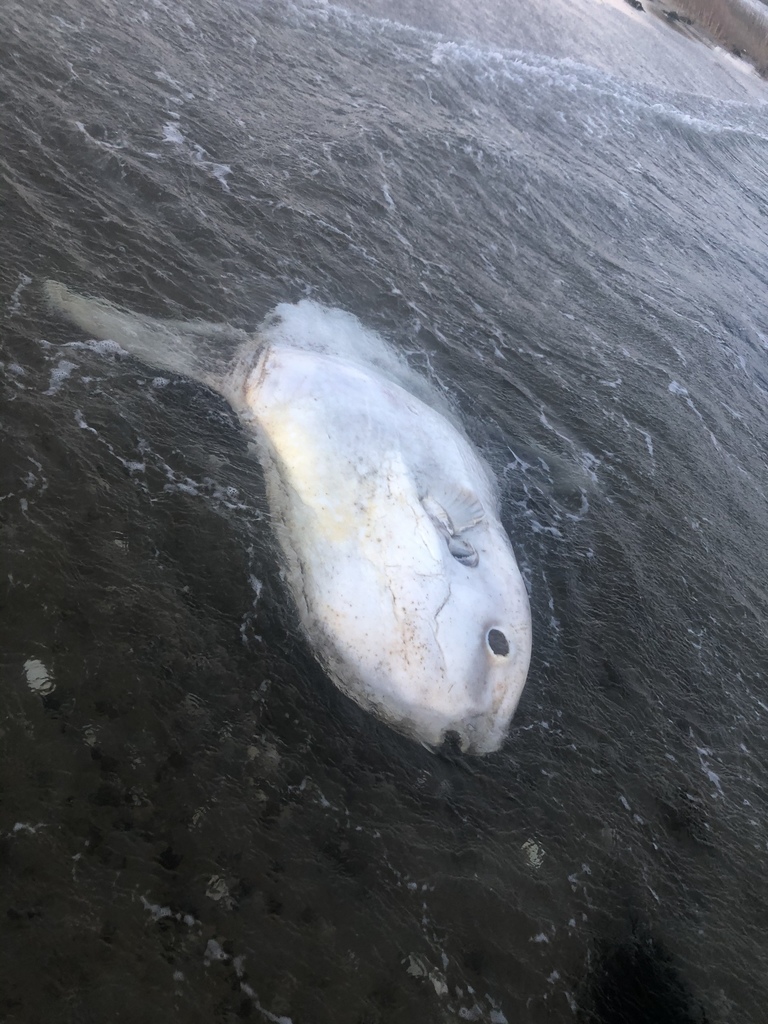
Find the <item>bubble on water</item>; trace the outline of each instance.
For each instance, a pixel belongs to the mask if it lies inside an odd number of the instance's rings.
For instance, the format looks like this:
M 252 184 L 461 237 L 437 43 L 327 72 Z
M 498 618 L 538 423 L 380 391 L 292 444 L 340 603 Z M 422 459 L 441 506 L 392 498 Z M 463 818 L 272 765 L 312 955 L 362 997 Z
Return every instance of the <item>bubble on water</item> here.
M 20 313 L 22 308 L 20 298 L 21 294 L 26 287 L 32 283 L 32 277 L 22 273 L 19 276 L 19 283 L 11 296 L 8 306 L 8 310 L 11 316 Z
M 213 938 L 208 941 L 204 955 L 204 962 L 206 967 L 215 961 L 220 961 L 227 962 L 231 957 L 226 953 L 220 943 Z
M 44 393 L 47 395 L 55 395 L 60 389 L 65 381 L 76 367 L 76 364 L 62 359 L 56 368 L 52 371 L 48 388 Z
M 230 909 L 234 906 L 235 902 L 230 893 L 229 886 L 225 878 L 214 874 L 208 881 L 205 895 L 210 899 Z
M 529 865 L 535 869 L 539 869 L 543 863 L 545 853 L 542 847 L 532 839 L 528 839 L 522 845 L 522 850 L 525 855 Z

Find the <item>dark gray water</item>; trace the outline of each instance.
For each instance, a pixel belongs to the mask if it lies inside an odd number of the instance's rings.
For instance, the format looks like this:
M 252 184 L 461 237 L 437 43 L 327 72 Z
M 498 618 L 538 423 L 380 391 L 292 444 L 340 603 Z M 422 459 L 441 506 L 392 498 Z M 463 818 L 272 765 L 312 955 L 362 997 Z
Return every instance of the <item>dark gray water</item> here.
M 415 1022 L 764 1022 L 768 909 L 766 810 L 766 550 L 768 118 L 756 84 L 691 91 L 645 73 L 637 78 L 532 48 L 503 52 L 321 5 L 86 1 L 0 9 L 0 273 L 2 616 L 0 1019 L 21 1022 L 292 1020 L 292 1024 Z M 46 311 L 38 291 L 45 277 L 151 315 L 216 320 L 252 328 L 277 302 L 309 296 L 351 311 L 382 333 L 449 396 L 501 482 L 503 516 L 531 592 L 535 651 L 527 688 L 504 750 L 485 759 L 438 758 L 379 724 L 331 687 L 298 633 L 272 540 L 261 472 L 227 406 L 208 390 L 181 379 L 160 380 L 139 363 L 103 350 Z M 690 81 L 707 78 L 692 51 Z

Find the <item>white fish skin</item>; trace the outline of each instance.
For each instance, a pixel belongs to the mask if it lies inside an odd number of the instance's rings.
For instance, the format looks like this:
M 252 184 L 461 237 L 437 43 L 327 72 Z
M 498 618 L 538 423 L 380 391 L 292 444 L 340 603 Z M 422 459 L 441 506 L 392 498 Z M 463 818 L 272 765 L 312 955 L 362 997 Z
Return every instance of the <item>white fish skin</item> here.
M 500 523 L 493 476 L 459 428 L 407 388 L 408 372 L 384 343 L 348 314 L 307 301 L 279 306 L 252 339 L 221 325 L 189 324 L 135 317 L 103 301 L 83 298 L 50 281 L 45 288 L 52 304 L 86 330 L 111 339 L 154 366 L 193 376 L 222 392 L 254 439 L 265 473 L 274 529 L 284 556 L 287 580 L 304 630 L 320 663 L 342 692 L 401 732 L 435 748 L 452 732 L 465 752 L 485 754 L 501 747 L 525 683 L 531 654 L 531 620 L 527 594 L 508 538 Z M 201 348 L 201 342 L 224 337 L 241 343 L 228 366 Z M 371 343 L 357 353 L 349 342 L 358 337 Z

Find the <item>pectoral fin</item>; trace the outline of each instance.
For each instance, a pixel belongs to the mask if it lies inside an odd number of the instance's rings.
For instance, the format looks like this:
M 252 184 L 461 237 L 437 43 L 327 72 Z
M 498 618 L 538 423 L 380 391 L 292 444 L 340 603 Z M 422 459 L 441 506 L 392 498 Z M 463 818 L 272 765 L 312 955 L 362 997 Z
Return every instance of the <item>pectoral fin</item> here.
M 437 493 L 429 493 L 422 500 L 422 504 L 430 517 L 438 528 L 446 531 L 447 535 L 454 536 L 462 533 L 478 525 L 485 517 L 485 511 L 479 497 L 472 491 L 460 486 L 443 488 Z
M 449 551 L 458 562 L 469 567 L 476 567 L 480 557 L 471 543 L 459 535 L 478 525 L 486 515 L 479 498 L 472 492 L 459 486 L 454 489 L 446 489 L 441 495 L 441 501 L 430 493 L 422 499 L 422 505 L 440 534 L 445 538 Z
M 460 534 L 478 525 L 485 517 L 485 510 L 480 499 L 474 491 L 459 485 L 454 487 L 446 488 L 442 495 L 442 504 L 449 516 L 453 524 L 455 533 Z
M 438 501 L 428 494 L 422 500 L 422 505 L 437 529 L 447 537 L 454 536 L 455 530 L 451 517 L 445 509 Z

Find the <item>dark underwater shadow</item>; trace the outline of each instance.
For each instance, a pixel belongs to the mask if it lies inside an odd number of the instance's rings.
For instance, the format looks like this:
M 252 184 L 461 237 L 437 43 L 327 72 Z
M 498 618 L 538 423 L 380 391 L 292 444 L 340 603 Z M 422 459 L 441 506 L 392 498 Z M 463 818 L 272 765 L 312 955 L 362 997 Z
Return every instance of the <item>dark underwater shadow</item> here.
M 645 928 L 633 922 L 632 937 L 619 943 L 599 942 L 593 957 L 593 970 L 585 980 L 579 1001 L 581 1005 L 579 1024 L 710 1024 L 709 1019 L 700 1005 L 687 988 L 670 954 L 661 942 L 651 936 Z

